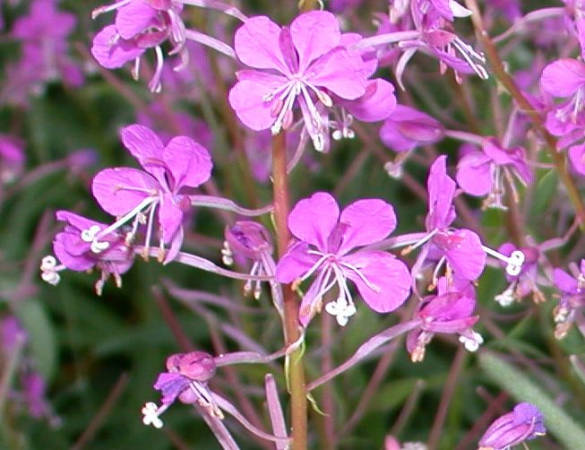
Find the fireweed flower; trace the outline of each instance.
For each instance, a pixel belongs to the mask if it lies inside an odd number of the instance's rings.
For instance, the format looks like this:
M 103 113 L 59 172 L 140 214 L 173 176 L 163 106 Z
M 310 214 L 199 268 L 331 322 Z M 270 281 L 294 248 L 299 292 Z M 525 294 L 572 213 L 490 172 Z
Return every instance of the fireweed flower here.
M 557 136 L 563 136 L 577 128 L 581 128 L 585 122 L 585 63 L 579 60 L 566 58 L 552 62 L 543 69 L 540 85 L 542 91 L 556 98 L 566 99 L 561 103 L 553 107 L 547 115 L 546 125 L 549 132 Z
M 532 173 L 526 161 L 525 151 L 522 147 L 504 148 L 495 138 L 484 138 L 481 150 L 469 149 L 458 162 L 456 178 L 461 189 L 468 194 L 476 196 L 487 196 L 483 207 L 490 208 L 507 209 L 503 202 L 503 196 L 506 191 L 506 184 L 511 188 L 514 201 L 519 201 L 515 180 L 519 181 L 524 186 L 532 182 Z
M 545 302 L 545 298 L 538 286 L 538 261 L 541 255 L 541 251 L 538 246 L 529 246 L 518 248 L 513 244 L 508 242 L 501 245 L 498 249 L 499 253 L 510 258 L 514 252 L 521 251 L 525 258 L 518 274 L 514 275 L 506 274 L 506 278 L 509 284 L 507 288 L 500 294 L 494 298 L 500 305 L 505 307 L 510 305 L 516 299 L 518 300 L 532 293 L 535 303 Z
M 393 162 L 387 163 L 384 168 L 392 176 L 400 177 L 402 170 L 402 165 L 408 156 L 408 152 L 412 151 L 418 146 L 432 144 L 436 142 L 442 138 L 444 133 L 443 127 L 437 120 L 426 114 L 408 106 L 398 105 L 384 122 L 379 132 L 380 139 L 385 145 L 394 151 L 402 154 Z
M 301 282 L 316 274 L 315 279 L 302 299 L 299 318 L 302 325 L 306 326 L 315 313 L 321 310 L 324 295 L 337 284 L 338 290 L 337 299 L 328 303 L 325 307 L 326 312 L 336 317 L 338 323 L 342 326 L 347 324 L 349 317 L 355 314 L 356 308 L 347 281 L 351 280 L 368 306 L 376 312 L 385 313 L 395 310 L 405 301 L 409 293 L 411 280 L 408 269 L 404 263 L 388 253 L 376 250 L 354 249 L 379 242 L 391 233 L 396 227 L 396 217 L 392 206 L 380 199 L 363 199 L 350 204 L 340 212 L 336 200 L 329 193 L 319 192 L 298 202 L 288 217 L 288 226 L 297 241 L 291 244 L 287 252 L 278 263 L 276 271 L 276 280 L 282 283 Z
M 194 405 L 210 426 L 220 443 L 229 441 L 233 444 L 229 446 L 222 445 L 222 448 L 238 448 L 233 439 L 223 424 L 224 412 L 229 413 L 249 431 L 266 440 L 282 443 L 284 449 L 289 440 L 287 436 L 276 436 L 265 433 L 253 425 L 226 399 L 216 394 L 209 388 L 208 383 L 215 374 L 217 366 L 240 362 L 261 362 L 250 358 L 250 352 L 239 352 L 245 356 L 240 358 L 237 353 L 225 354 L 215 358 L 205 352 L 195 351 L 187 353 L 173 355 L 167 358 L 166 365 L 167 371 L 160 373 L 153 387 L 160 392 L 162 396 L 160 407 L 153 402 L 146 403 L 142 409 L 143 423 L 160 429 L 163 425 L 160 415 L 178 399 L 182 403 Z M 268 356 L 259 358 L 265 362 L 281 356 L 282 352 Z M 274 399 L 271 394 L 269 409 L 274 407 Z
M 433 279 L 436 285 L 438 273 L 443 264 L 447 263 L 449 274 L 452 270 L 458 278 L 471 281 L 477 279 L 483 271 L 486 261 L 486 255 L 478 235 L 469 229 L 457 229 L 450 227 L 456 217 L 453 201 L 455 196 L 456 184 L 446 173 L 446 155 L 437 158 L 431 166 L 427 182 L 429 208 L 425 223 L 426 227 L 426 233 L 423 238 L 406 248 L 402 253 L 408 253 L 419 246 L 423 246 L 412 271 L 415 276 L 417 271 L 427 259 L 437 260 L 438 262 L 434 271 Z
M 585 305 L 585 259 L 581 259 L 580 266 L 577 276 L 573 277 L 563 270 L 558 268 L 553 271 L 553 278 L 554 284 L 561 293 L 561 297 L 557 305 L 553 311 L 553 317 L 556 324 L 555 333 L 556 339 L 561 339 L 565 337 L 573 323 L 576 322 L 580 331 L 585 335 L 585 318 L 583 315 L 583 308 Z
M 0 183 L 9 183 L 15 180 L 23 172 L 25 163 L 25 156 L 22 142 L 16 138 L 4 135 L 0 135 Z
M 151 425 L 156 428 L 162 428 L 163 423 L 159 416 L 178 399 L 184 403 L 196 403 L 201 406 L 211 415 L 223 419 L 223 414 L 215 402 L 206 383 L 215 375 L 216 365 L 213 357 L 205 352 L 196 351 L 188 353 L 171 355 L 166 362 L 167 372 L 160 373 L 153 387 L 162 394 L 161 407 L 151 402 L 146 403 L 142 410 L 144 425 Z
M 107 231 L 108 225 L 91 220 L 68 211 L 59 211 L 55 214 L 58 220 L 66 222 L 65 229 L 56 235 L 53 244 L 53 250 L 60 263 L 51 255 L 44 257 L 41 264 L 42 279 L 51 284 L 56 285 L 60 280 L 59 272 L 65 269 L 76 271 L 86 271 L 95 268 L 100 271 L 100 277 L 95 286 L 97 294 L 101 295 L 105 283 L 110 276 L 114 278 L 116 286 L 121 287 L 122 282 L 121 275 L 128 271 L 133 263 L 134 253 L 126 244 L 124 235 L 111 230 Z M 100 235 L 100 242 L 95 243 L 95 236 Z
M 133 76 L 138 79 L 141 56 L 150 48 L 154 49 L 156 56 L 156 68 L 149 85 L 150 91 L 157 92 L 162 89 L 161 78 L 164 65 L 163 43 L 168 41 L 173 45 L 168 55 L 179 55 L 181 62 L 174 68 L 179 71 L 187 65 L 189 57 L 188 51 L 185 45 L 189 39 L 211 47 L 232 57 L 234 52 L 229 46 L 209 36 L 187 28 L 180 16 L 184 4 L 217 9 L 242 20 L 246 19 L 236 8 L 216 0 L 121 0 L 110 5 L 97 8 L 92 14 L 93 19 L 104 12 L 116 11 L 115 23 L 104 28 L 95 36 L 91 52 L 101 66 L 108 68 L 118 68 L 130 61 L 134 61 Z
M 237 221 L 234 225 L 226 227 L 224 246 L 221 252 L 223 261 L 227 266 L 234 264 L 234 258 L 244 258 L 252 261 L 252 266 L 250 270 L 250 275 L 255 276 L 267 275 L 272 273 L 271 269 L 266 267 L 268 257 L 272 254 L 273 248 L 270 235 L 264 226 L 256 222 L 248 221 Z M 260 280 L 253 281 L 249 279 L 244 286 L 244 294 L 249 295 L 252 291 L 254 298 L 259 299 L 261 292 L 261 284 Z
M 513 446 L 520 444 L 546 434 L 546 430 L 543 421 L 543 416 L 536 406 L 525 402 L 515 406 L 512 412 L 505 414 L 494 421 L 479 441 L 479 446 L 478 450 L 505 450 L 509 449 Z
M 75 15 L 57 10 L 57 2 L 53 0 L 35 0 L 31 5 L 29 15 L 20 18 L 15 23 L 11 35 L 22 43 L 22 53 L 20 66 L 35 71 L 34 76 L 39 83 L 61 78 L 66 83 L 72 86 L 79 86 L 83 81 L 83 76 L 80 70 L 67 55 L 68 44 L 66 40 L 76 26 Z
M 459 283 L 459 286 L 448 286 L 448 280 L 442 276 L 438 281 L 438 294 L 425 297 L 420 304 L 413 319 L 421 319 L 421 326 L 408 333 L 406 341 L 407 348 L 413 362 L 419 362 L 423 360 L 426 346 L 436 333 L 458 334 L 460 340 L 468 351 L 476 351 L 483 340 L 480 334 L 472 330 L 472 326 L 478 321 L 479 317 L 473 314 L 476 302 L 473 286 L 468 282 Z
M 105 230 L 99 230 L 93 235 L 92 250 L 99 253 L 110 246 L 101 238 L 131 222 L 131 230 L 126 237 L 128 243 L 132 242 L 140 224 L 146 224 L 144 256 L 150 248 L 156 214 L 160 234 L 159 249 L 159 259 L 168 262 L 174 258 L 179 251 L 183 238 L 182 222 L 184 214 L 192 205 L 189 196 L 181 192 L 185 187 L 198 187 L 209 179 L 213 165 L 208 150 L 187 136 L 176 136 L 165 145 L 152 130 L 144 126 L 135 124 L 121 129 L 121 138 L 124 145 L 143 167 L 144 171 L 132 168 L 118 168 L 104 169 L 95 176 L 92 185 L 92 193 L 102 208 L 107 212 L 119 218 Z M 165 246 L 170 244 L 170 249 L 165 256 Z
M 454 1 L 436 0 L 410 0 L 410 15 L 414 29 L 406 30 L 396 30 L 388 32 L 382 32 L 374 36 L 364 39 L 360 44 L 361 48 L 374 47 L 389 44 L 396 44 L 403 52 L 397 62 L 395 71 L 398 83 L 403 89 L 402 77 L 407 64 L 418 50 L 431 54 L 439 60 L 441 73 L 445 72 L 448 66 L 453 69 L 457 80 L 461 81 L 461 74 L 475 73 L 482 79 L 488 79 L 488 73 L 484 67 L 485 59 L 483 54 L 476 51 L 453 32 L 452 21 L 454 17 L 469 15 L 462 6 Z M 399 7 L 390 8 L 390 20 L 394 23 L 392 14 L 396 15 L 397 10 L 400 17 L 405 14 L 405 8 L 402 1 Z
M 362 38 L 357 34 L 341 34 L 338 21 L 333 14 L 323 11 L 312 11 L 298 16 L 289 27 L 280 27 L 265 16 L 249 18 L 236 32 L 234 40 L 235 51 L 239 61 L 253 69 L 242 70 L 237 73 L 238 81 L 230 91 L 229 100 L 239 119 L 248 127 L 257 131 L 270 129 L 274 135 L 294 124 L 293 107 L 297 104 L 301 109 L 304 125 L 312 139 L 316 150 L 325 151 L 328 140 L 330 123 L 329 117 L 333 105 L 341 107 L 341 117 L 333 121 L 335 130 L 333 138 L 352 137 L 349 127 L 352 118 L 347 115 L 347 109 L 360 120 L 373 121 L 382 120 L 394 107 L 395 101 L 393 85 L 383 80 L 367 80 L 376 68 L 376 61 L 365 61 L 360 51 L 347 48 Z

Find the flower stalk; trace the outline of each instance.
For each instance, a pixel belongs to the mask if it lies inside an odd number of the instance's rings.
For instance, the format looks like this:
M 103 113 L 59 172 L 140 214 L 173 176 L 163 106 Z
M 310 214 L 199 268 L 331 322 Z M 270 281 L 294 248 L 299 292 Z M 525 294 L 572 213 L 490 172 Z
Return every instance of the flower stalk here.
M 272 159 L 274 214 L 274 219 L 276 230 L 277 249 L 279 257 L 286 252 L 290 237 L 287 222 L 290 204 L 289 199 L 285 135 L 283 131 L 273 137 L 272 144 Z M 307 448 L 307 405 L 305 379 L 303 360 L 303 347 L 297 349 L 288 356 L 289 388 L 291 398 L 292 442 L 292 450 L 303 450 Z M 299 304 L 290 284 L 283 286 L 284 308 L 284 331 L 285 341 L 287 346 L 297 341 L 300 336 L 298 313 L 299 309 Z

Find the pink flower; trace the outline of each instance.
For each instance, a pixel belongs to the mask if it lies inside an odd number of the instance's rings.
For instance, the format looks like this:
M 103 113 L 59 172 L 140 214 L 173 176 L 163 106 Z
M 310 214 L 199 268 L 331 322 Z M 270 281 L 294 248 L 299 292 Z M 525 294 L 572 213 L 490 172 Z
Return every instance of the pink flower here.
M 123 128 L 121 132 L 122 141 L 131 154 L 138 159 L 144 170 L 123 167 L 102 170 L 94 178 L 92 186 L 93 195 L 104 210 L 120 218 L 107 229 L 112 232 L 131 220 L 133 224 L 132 235 L 143 220 L 147 223 L 145 249 L 149 249 L 154 223 L 154 216 L 157 215 L 160 235 L 161 260 L 165 244 L 170 244 L 170 251 L 166 256 L 166 262 L 172 260 L 179 250 L 183 239 L 182 222 L 184 213 L 191 205 L 189 196 L 182 193 L 184 187 L 197 187 L 209 179 L 213 165 L 208 150 L 187 136 L 177 136 L 170 140 L 165 146 L 154 132 L 147 127 L 135 124 Z M 94 247 L 99 249 L 101 232 L 94 237 Z
M 469 351 L 476 351 L 483 340 L 479 334 L 470 329 L 480 317 L 473 314 L 476 302 L 473 286 L 467 282 L 459 283 L 459 286 L 448 286 L 448 280 L 443 277 L 438 280 L 438 295 L 425 297 L 420 304 L 414 318 L 422 320 L 420 327 L 411 331 L 407 336 L 407 348 L 413 362 L 419 362 L 423 360 L 426 346 L 436 333 L 458 334 L 461 341 Z
M 512 412 L 505 414 L 494 421 L 479 441 L 479 450 L 505 450 L 547 433 L 543 421 L 543 416 L 537 407 L 529 403 L 524 402 L 515 406 Z
M 108 230 L 108 225 L 91 220 L 68 211 L 59 211 L 55 214 L 58 220 L 66 222 L 65 229 L 56 235 L 53 244 L 53 250 L 61 265 L 57 265 L 55 258 L 51 256 L 47 256 L 43 259 L 41 267 L 43 280 L 51 284 L 57 284 L 60 279 L 58 272 L 66 268 L 75 271 L 86 271 L 95 267 L 100 271 L 101 275 L 95 286 L 96 292 L 100 295 L 106 280 L 112 275 L 117 286 L 121 287 L 121 275 L 129 270 L 133 263 L 134 255 L 133 251 L 126 245 L 124 236 L 112 230 Z M 100 241 L 96 249 L 94 242 L 97 235 Z
M 227 45 L 207 35 L 186 28 L 180 16 L 184 3 L 221 10 L 227 14 L 245 20 L 244 16 L 234 7 L 216 0 L 121 0 L 113 4 L 98 8 L 91 14 L 94 18 L 103 13 L 116 10 L 115 24 L 104 27 L 95 37 L 91 52 L 101 66 L 108 68 L 118 68 L 130 61 L 135 60 L 134 77 L 138 77 L 140 59 L 147 49 L 154 49 L 156 56 L 156 67 L 149 85 L 150 91 L 157 92 L 162 89 L 161 78 L 164 66 L 164 55 L 161 45 L 167 40 L 173 45 L 168 55 L 179 55 L 180 63 L 173 69 L 180 70 L 186 66 L 189 58 L 188 51 L 185 45 L 188 39 L 199 42 L 233 57 L 233 50 Z
M 313 11 L 299 15 L 288 27 L 280 27 L 265 16 L 252 17 L 235 33 L 235 52 L 241 62 L 253 69 L 237 72 L 238 81 L 230 91 L 229 100 L 238 117 L 247 126 L 256 131 L 271 129 L 274 135 L 293 124 L 293 108 L 296 104 L 300 107 L 305 126 L 313 141 L 315 149 L 322 151 L 326 149 L 329 124 L 329 110 L 335 103 L 349 110 L 360 120 L 374 121 L 383 119 L 394 108 L 395 102 L 393 85 L 383 80 L 367 80 L 376 68 L 376 61 L 365 61 L 357 50 L 348 49 L 362 38 L 358 35 L 341 34 L 337 20 L 333 14 L 323 11 Z M 347 123 L 337 127 L 341 132 L 339 137 L 346 137 Z
M 573 323 L 577 322 L 580 330 L 585 323 L 582 312 L 585 305 L 585 259 L 581 259 L 579 270 L 573 270 L 576 276 L 572 276 L 563 270 L 558 268 L 554 269 L 553 276 L 554 284 L 561 294 L 560 300 L 554 310 L 554 320 L 556 324 L 555 335 L 556 339 L 561 339 L 565 337 Z
M 507 209 L 502 200 L 508 184 L 513 189 L 512 193 L 517 200 L 518 196 L 515 188 L 514 179 L 518 180 L 523 186 L 532 182 L 532 173 L 526 161 L 525 150 L 521 147 L 506 149 L 494 138 L 487 138 L 483 141 L 482 150 L 470 149 L 460 160 L 457 167 L 457 180 L 463 191 L 471 195 L 478 196 L 488 195 L 485 206 L 497 208 Z
M 398 105 L 385 121 L 380 130 L 380 138 L 385 145 L 396 152 L 404 152 L 409 151 L 420 145 L 425 145 L 434 143 L 441 139 L 443 135 L 443 127 L 437 120 L 426 114 L 408 106 Z
M 337 285 L 339 297 L 325 306 L 325 311 L 336 317 L 339 324 L 344 326 L 356 310 L 347 282 L 348 278 L 355 284 L 360 294 L 371 309 L 383 313 L 392 311 L 401 306 L 408 296 L 410 289 L 411 277 L 405 264 L 389 253 L 364 248 L 354 249 L 379 242 L 389 235 L 396 228 L 396 217 L 392 206 L 380 199 L 363 199 L 350 204 L 340 212 L 337 202 L 329 193 L 319 192 L 309 198 L 299 201 L 290 214 L 288 220 L 289 229 L 298 241 L 292 244 L 278 263 L 276 273 L 277 281 L 282 283 L 301 282 L 316 273 L 316 277 L 304 296 L 300 308 L 300 322 L 305 327 L 315 313 L 320 310 L 325 293 Z
M 547 117 L 547 121 L 552 124 L 556 121 L 565 124 L 577 124 L 585 119 L 583 113 L 585 105 L 585 63 L 578 60 L 565 58 L 553 62 L 546 66 L 543 71 L 540 82 L 541 89 L 546 93 L 554 97 L 566 99 L 564 102 L 554 108 L 548 115 L 553 117 Z M 549 126 L 549 131 L 554 134 L 558 135 L 557 127 Z
M 455 196 L 456 184 L 446 173 L 446 155 L 437 158 L 431 167 L 427 182 L 429 207 L 425 222 L 427 235 L 405 250 L 408 252 L 417 247 L 424 245 L 415 265 L 418 269 L 425 260 L 429 259 L 438 261 L 434 277 L 436 282 L 438 269 L 445 261 L 458 278 L 470 281 L 477 279 L 482 273 L 486 263 L 486 255 L 479 236 L 471 230 L 465 229 L 455 229 L 451 227 L 456 217 L 453 201 Z

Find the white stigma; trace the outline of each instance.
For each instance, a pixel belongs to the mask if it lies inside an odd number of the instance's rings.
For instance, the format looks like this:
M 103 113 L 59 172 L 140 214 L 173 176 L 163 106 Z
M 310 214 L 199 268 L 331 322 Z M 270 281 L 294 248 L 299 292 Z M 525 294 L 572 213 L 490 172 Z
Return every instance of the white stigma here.
M 511 305 L 513 303 L 514 299 L 513 291 L 513 287 L 511 284 L 507 289 L 502 292 L 502 293 L 495 296 L 495 301 L 501 305 L 503 307 L 507 307 Z
M 463 335 L 459 336 L 459 341 L 464 344 L 465 349 L 470 352 L 474 352 L 478 350 L 479 346 L 484 342 L 483 337 L 478 333 L 472 330 L 469 336 Z
M 60 270 L 64 267 L 62 266 L 57 266 L 57 261 L 55 257 L 51 255 L 46 255 L 48 256 L 43 257 L 41 261 L 40 269 L 42 272 L 41 276 L 42 280 L 54 286 L 58 284 L 60 280 L 60 276 L 58 272 Z
M 159 416 L 158 408 L 156 404 L 152 402 L 147 402 L 144 406 L 141 411 L 143 415 L 143 419 L 142 420 L 144 425 L 151 425 L 155 428 L 159 429 L 163 427 L 163 423 Z

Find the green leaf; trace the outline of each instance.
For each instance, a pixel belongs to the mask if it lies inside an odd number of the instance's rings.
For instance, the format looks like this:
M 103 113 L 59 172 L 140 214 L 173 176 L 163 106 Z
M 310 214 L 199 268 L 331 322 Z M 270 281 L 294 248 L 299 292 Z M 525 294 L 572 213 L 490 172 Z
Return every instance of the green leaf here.
M 534 200 L 532 211 L 532 214 L 536 216 L 542 214 L 546 209 L 554 195 L 557 193 L 558 177 L 555 171 L 551 170 L 540 179 L 537 185 L 533 196 Z
M 16 313 L 29 335 L 29 344 L 37 369 L 48 382 L 54 374 L 57 356 L 56 340 L 53 328 L 43 304 L 34 299 L 28 299 L 18 306 Z

